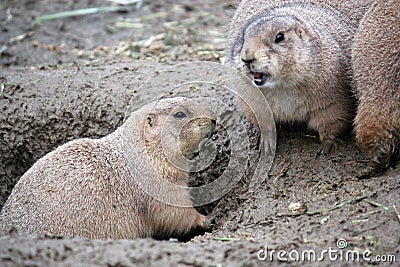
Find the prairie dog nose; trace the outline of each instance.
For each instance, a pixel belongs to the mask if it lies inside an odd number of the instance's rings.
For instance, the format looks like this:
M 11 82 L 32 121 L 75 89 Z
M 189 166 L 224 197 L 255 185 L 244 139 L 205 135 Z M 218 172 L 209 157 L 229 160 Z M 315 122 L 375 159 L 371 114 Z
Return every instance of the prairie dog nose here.
M 254 57 L 253 59 L 247 59 L 241 58 L 242 62 L 243 62 L 248 65 L 254 62 L 255 61 Z

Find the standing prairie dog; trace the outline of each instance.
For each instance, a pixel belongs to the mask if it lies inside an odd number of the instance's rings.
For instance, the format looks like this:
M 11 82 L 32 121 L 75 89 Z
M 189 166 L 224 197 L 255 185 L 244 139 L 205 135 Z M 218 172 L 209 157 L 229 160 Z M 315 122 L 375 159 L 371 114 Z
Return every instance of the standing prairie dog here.
M 355 123 L 356 127 L 356 137 L 361 147 L 367 151 L 375 165 L 371 175 L 386 169 L 400 157 L 400 34 L 400 0 L 377 0 L 371 7 L 363 19 L 355 38 L 353 49 L 353 68 L 356 91 L 358 96 L 359 102 Z
M 317 130 L 323 142 L 326 134 L 336 136 L 348 123 L 340 123 L 330 126 L 328 122 L 336 119 L 347 121 L 355 108 L 348 100 L 348 89 L 342 89 L 353 84 L 358 104 L 355 121 L 356 138 L 361 147 L 367 151 L 375 165 L 369 176 L 385 170 L 400 157 L 400 47 L 399 43 L 400 29 L 399 1 L 367 0 L 359 0 L 353 1 L 341 0 L 241 0 L 230 26 L 228 50 L 228 62 L 245 70 L 270 101 L 276 120 L 300 120 L 307 121 L 310 127 Z M 287 24 L 283 29 L 289 29 L 289 41 L 285 52 L 278 44 L 285 42 L 287 34 L 279 29 L 279 22 L 289 17 L 282 10 L 287 9 L 295 14 L 291 17 L 293 24 Z M 313 42 L 307 44 L 296 24 L 305 22 L 311 25 L 316 35 L 311 35 Z M 336 82 L 341 79 L 344 86 L 310 86 L 306 78 L 317 84 L 322 80 Z M 351 66 L 351 77 L 333 71 L 336 69 L 347 69 Z M 316 106 L 317 123 L 311 123 L 313 115 L 309 112 Z M 276 86 L 276 81 L 290 86 Z M 343 61 L 338 60 L 341 54 L 347 59 Z M 309 58 L 301 56 L 311 51 Z M 338 96 L 336 103 L 328 101 Z M 333 48 L 325 49 L 326 44 L 331 44 Z M 260 31 L 263 27 L 267 30 L 265 35 Z M 333 18 L 337 19 L 338 24 L 331 23 Z M 291 55 L 290 61 L 286 59 L 285 55 Z M 309 16 L 305 15 L 304 10 L 309 10 Z M 303 115 L 309 113 L 311 120 Z M 282 69 L 295 71 L 282 72 Z M 329 131 L 320 130 L 321 126 Z M 275 33 L 275 42 L 271 33 Z M 322 24 L 315 23 L 319 19 Z M 301 78 L 293 81 L 293 77 Z M 348 61 L 349 53 L 352 59 Z M 291 54 L 286 51 L 297 52 Z M 315 92 L 321 94 L 316 97 Z
M 196 149 L 200 141 L 212 132 L 215 126 L 215 114 L 189 99 L 181 97 L 161 100 L 155 103 L 149 104 L 131 114 L 127 121 L 113 133 L 100 139 L 79 139 L 61 146 L 38 161 L 21 177 L 3 208 L 0 219 L 5 224 L 11 224 L 21 231 L 36 234 L 43 232 L 65 236 L 78 236 L 99 239 L 127 239 L 143 237 L 165 238 L 172 237 L 180 238 L 202 228 L 205 217 L 194 209 L 187 190 L 165 191 L 161 184 L 153 182 L 164 178 L 167 182 L 186 187 L 187 172 L 177 167 L 165 157 L 163 149 L 182 154 L 187 158 Z M 175 206 L 161 202 L 142 189 L 149 188 L 158 193 L 161 199 L 173 198 L 183 205 Z M 173 146 L 181 149 L 168 149 Z
M 344 13 L 327 4 L 320 4 L 324 1 L 245 1 L 241 2 L 236 12 L 230 27 L 230 40 L 228 50 L 228 64 L 240 69 L 248 75 L 260 89 L 268 100 L 276 121 L 297 121 L 306 122 L 310 128 L 317 131 L 323 144 L 323 152 L 329 152 L 337 137 L 351 126 L 355 108 L 351 90 L 351 44 L 356 28 Z

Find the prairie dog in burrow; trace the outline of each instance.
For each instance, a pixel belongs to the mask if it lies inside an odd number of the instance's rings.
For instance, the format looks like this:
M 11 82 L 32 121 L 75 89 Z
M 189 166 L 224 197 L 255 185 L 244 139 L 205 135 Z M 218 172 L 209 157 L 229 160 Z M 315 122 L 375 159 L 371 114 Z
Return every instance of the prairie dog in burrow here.
M 21 178 L 13 190 L 2 210 L 0 221 L 5 224 L 11 224 L 21 231 L 36 234 L 43 232 L 65 236 L 78 236 L 99 239 L 126 239 L 144 237 L 166 238 L 171 237 L 181 237 L 203 228 L 205 217 L 194 209 L 187 190 L 172 192 L 164 190 L 160 184 L 153 182 L 160 178 L 181 186 L 186 186 L 188 173 L 173 165 L 165 156 L 163 150 L 178 146 L 180 149 L 172 149 L 171 152 L 182 151 L 184 157 L 189 157 L 203 139 L 215 129 L 215 114 L 193 101 L 181 97 L 161 100 L 156 103 L 149 104 L 131 114 L 127 121 L 114 132 L 100 139 L 79 139 L 64 144 L 35 163 Z M 139 183 L 154 189 L 160 197 L 167 196 L 180 202 L 183 206 L 173 206 L 157 200 L 145 192 Z M 165 139 L 162 148 L 161 139 L 162 132 Z

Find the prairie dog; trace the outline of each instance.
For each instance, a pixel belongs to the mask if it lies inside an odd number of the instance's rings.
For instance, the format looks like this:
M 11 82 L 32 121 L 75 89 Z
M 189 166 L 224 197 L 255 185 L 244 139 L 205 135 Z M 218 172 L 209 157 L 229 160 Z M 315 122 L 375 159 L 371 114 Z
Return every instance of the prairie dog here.
M 277 121 L 299 121 L 306 122 L 310 128 L 317 131 L 323 144 L 323 151 L 328 152 L 338 136 L 351 126 L 354 117 L 355 103 L 351 89 L 351 44 L 356 28 L 346 14 L 327 4 L 316 4 L 324 1 L 267 1 L 242 1 L 237 10 L 231 24 L 227 63 L 245 72 L 261 90 L 268 100 Z
M 131 114 L 127 121 L 111 134 L 100 139 L 80 139 L 69 142 L 43 157 L 30 168 L 21 178 L 15 187 L 3 208 L 0 219 L 4 224 L 11 224 L 21 231 L 36 234 L 43 232 L 65 236 L 78 236 L 99 239 L 127 239 L 143 237 L 163 238 L 184 236 L 197 229 L 202 228 L 205 217 L 197 212 L 192 206 L 188 190 L 180 191 L 170 197 L 178 200 L 183 206 L 174 206 L 159 201 L 144 191 L 143 186 L 153 188 L 162 196 L 168 196 L 174 192 L 167 191 L 154 181 L 160 178 L 182 186 L 186 185 L 187 173 L 174 165 L 165 157 L 163 149 L 179 146 L 180 149 L 170 151 L 182 153 L 184 157 L 189 157 L 200 141 L 213 131 L 215 124 L 215 116 L 211 111 L 188 99 L 182 97 L 161 100 L 156 103 L 149 104 Z M 163 133 L 167 141 L 161 146 L 161 137 Z
M 355 38 L 352 55 L 353 59 L 353 68 L 356 91 L 359 101 L 355 123 L 356 137 L 359 144 L 369 155 L 375 164 L 375 168 L 371 174 L 378 173 L 386 169 L 399 158 L 400 150 L 400 2 L 396 0 L 377 0 L 366 14 L 361 23 Z

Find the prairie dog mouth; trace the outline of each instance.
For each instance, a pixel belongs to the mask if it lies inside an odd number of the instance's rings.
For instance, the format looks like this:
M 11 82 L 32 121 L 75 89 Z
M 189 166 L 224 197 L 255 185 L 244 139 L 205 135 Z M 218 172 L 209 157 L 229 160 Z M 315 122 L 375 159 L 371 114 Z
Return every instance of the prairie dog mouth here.
M 268 74 L 259 72 L 251 72 L 253 75 L 253 81 L 255 85 L 260 87 L 261 86 L 265 85 L 268 80 L 270 76 Z

